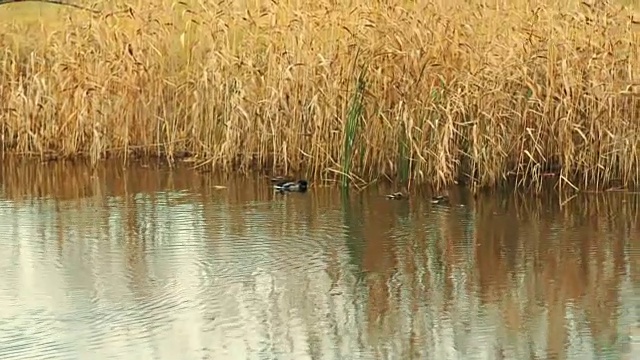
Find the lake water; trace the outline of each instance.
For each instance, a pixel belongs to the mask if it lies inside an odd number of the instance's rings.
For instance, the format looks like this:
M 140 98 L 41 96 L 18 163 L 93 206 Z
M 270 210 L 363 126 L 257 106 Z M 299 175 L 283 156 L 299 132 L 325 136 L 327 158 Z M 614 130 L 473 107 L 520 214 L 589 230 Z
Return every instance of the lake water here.
M 78 165 L 4 162 L 0 169 L 0 359 L 522 359 L 640 359 L 640 195 L 619 194 L 583 195 L 567 201 L 556 196 L 508 195 L 478 196 L 452 190 L 450 206 L 430 205 L 427 192 L 418 191 L 408 200 L 386 200 L 383 195 L 396 189 L 382 186 L 344 193 L 338 187 L 315 184 L 307 194 L 276 195 L 265 178 L 228 179 L 189 170 L 109 163 L 95 170 Z

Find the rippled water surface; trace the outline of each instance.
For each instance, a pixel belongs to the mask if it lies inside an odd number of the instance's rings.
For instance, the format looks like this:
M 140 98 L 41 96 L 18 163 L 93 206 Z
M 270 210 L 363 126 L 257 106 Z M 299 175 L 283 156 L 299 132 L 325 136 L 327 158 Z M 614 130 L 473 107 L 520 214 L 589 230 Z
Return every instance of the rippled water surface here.
M 342 193 L 337 187 L 314 185 L 307 194 L 273 195 L 266 179 L 225 179 L 188 170 L 109 164 L 95 170 L 80 165 L 4 163 L 0 168 L 0 359 L 497 359 L 640 359 L 640 225 L 638 218 L 640 196 L 627 194 L 583 195 L 567 201 L 551 196 L 474 196 L 452 190 L 450 206 L 434 205 L 425 200 L 429 194 L 418 190 L 410 200 L 386 200 L 383 195 L 394 188 L 373 187 L 361 192 Z

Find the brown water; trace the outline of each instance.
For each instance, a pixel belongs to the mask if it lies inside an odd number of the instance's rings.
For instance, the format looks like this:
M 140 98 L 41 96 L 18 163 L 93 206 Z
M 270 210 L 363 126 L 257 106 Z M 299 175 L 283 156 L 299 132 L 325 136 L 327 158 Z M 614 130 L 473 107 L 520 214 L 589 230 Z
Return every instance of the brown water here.
M 186 169 L 173 170 L 111 164 L 93 171 L 86 167 L 57 164 L 8 164 L 0 169 L 0 359 L 431 359 L 640 359 L 640 232 L 638 196 L 616 194 L 580 196 L 560 207 L 561 198 L 522 196 L 494 196 L 477 198 L 452 191 L 452 206 L 431 205 L 421 191 L 409 200 L 391 201 L 380 196 L 393 189 L 377 188 L 346 194 L 335 187 L 315 185 L 308 194 L 274 195 L 265 179 L 223 180 Z

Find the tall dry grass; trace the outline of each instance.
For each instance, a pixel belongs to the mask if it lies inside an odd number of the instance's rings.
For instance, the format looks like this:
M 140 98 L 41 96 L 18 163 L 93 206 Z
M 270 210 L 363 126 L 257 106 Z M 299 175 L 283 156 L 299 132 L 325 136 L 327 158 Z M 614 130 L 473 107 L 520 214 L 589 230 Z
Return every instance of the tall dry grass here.
M 111 154 L 172 156 L 190 153 L 222 171 L 274 170 L 306 173 L 313 177 L 343 175 L 345 180 L 362 182 L 383 177 L 407 179 L 439 186 L 472 176 L 476 185 L 499 185 L 514 178 L 518 185 L 540 184 L 544 172 L 557 171 L 560 185 L 577 187 L 606 186 L 614 180 L 630 187 L 638 183 L 640 172 L 639 102 L 635 91 L 640 63 L 637 31 L 632 11 L 620 5 L 543 0 L 491 1 L 328 0 L 304 1 L 191 1 L 187 3 L 158 0 L 130 5 L 110 3 L 98 17 L 67 9 L 53 20 L 44 16 L 42 23 L 2 22 L 0 65 L 1 143 L 4 153 L 67 157 L 88 156 L 94 161 Z

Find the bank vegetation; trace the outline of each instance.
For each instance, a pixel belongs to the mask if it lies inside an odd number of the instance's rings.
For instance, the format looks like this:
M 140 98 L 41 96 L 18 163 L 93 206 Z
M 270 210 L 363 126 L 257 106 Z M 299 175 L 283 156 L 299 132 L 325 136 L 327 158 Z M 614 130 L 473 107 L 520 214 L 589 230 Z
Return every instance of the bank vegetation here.
M 202 1 L 172 2 L 157 0 L 136 3 L 96 3 L 97 14 L 76 9 L 41 7 L 35 21 L 13 15 L 34 3 L 0 6 L 0 43 L 0 144 L 4 154 L 59 159 L 86 157 L 95 162 L 108 156 L 159 156 L 174 160 L 187 157 L 197 166 L 222 171 L 304 172 L 309 178 L 334 177 L 357 183 L 386 178 L 445 186 L 455 182 L 494 187 L 510 181 L 522 186 L 537 185 L 549 176 L 566 188 L 634 186 L 640 178 L 639 72 L 640 68 L 638 29 L 634 9 L 619 3 L 539 0 L 490 1 L 328 0 L 304 1 Z

